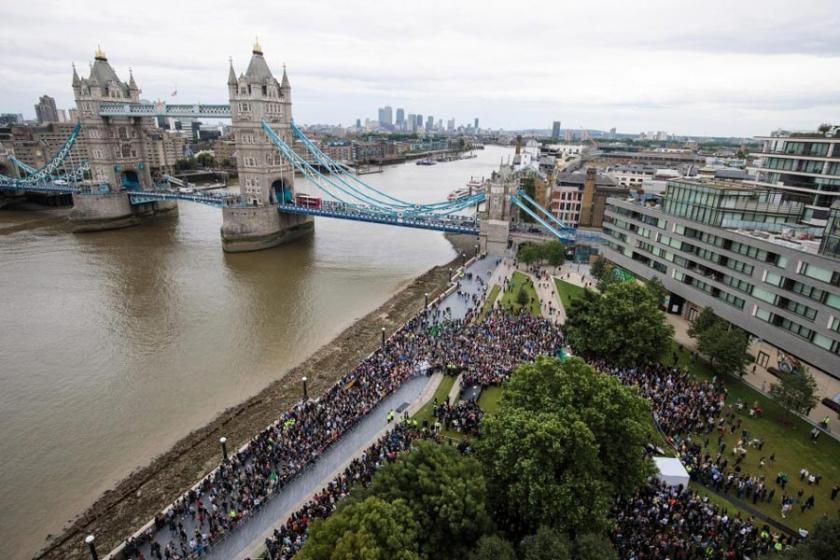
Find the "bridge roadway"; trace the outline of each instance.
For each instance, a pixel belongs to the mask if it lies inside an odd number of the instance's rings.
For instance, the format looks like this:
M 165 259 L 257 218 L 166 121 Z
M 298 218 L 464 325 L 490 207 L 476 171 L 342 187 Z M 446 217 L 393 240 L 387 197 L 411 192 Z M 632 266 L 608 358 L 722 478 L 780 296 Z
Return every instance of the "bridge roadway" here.
M 265 539 L 293 513 L 337 475 L 355 458 L 359 456 L 375 441 L 384 434 L 388 427 L 386 416 L 389 410 L 408 410 L 412 415 L 432 396 L 440 380 L 440 374 L 432 377 L 418 376 L 405 381 L 400 387 L 384 399 L 315 461 L 285 486 L 281 493 L 269 499 L 261 510 L 238 527 L 204 556 L 208 560 L 243 560 L 257 558 L 264 549 Z M 487 280 L 499 262 L 494 258 L 482 258 L 469 263 L 465 271 L 472 273 L 472 279 L 454 276 L 452 280 L 460 280 L 460 291 L 467 296 L 459 296 L 453 285 L 439 301 L 440 309 L 449 308 L 452 319 L 463 319 L 470 307 L 469 303 L 473 294 L 482 297 Z M 187 514 L 181 521 L 187 534 L 192 535 L 197 524 Z M 171 539 L 168 528 L 156 533 L 155 540 L 163 546 Z M 151 558 L 149 546 L 145 545 L 141 549 L 146 558 Z M 112 552 L 105 560 L 119 557 Z M 478 277 L 485 281 L 480 283 Z

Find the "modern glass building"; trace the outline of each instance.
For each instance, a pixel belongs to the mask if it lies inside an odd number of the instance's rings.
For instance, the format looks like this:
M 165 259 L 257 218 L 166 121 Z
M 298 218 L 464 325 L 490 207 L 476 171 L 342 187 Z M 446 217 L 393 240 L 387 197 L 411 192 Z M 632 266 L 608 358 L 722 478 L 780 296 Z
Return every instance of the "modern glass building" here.
M 773 204 L 774 194 L 723 183 L 680 180 L 669 181 L 662 204 L 647 206 L 636 201 L 612 198 L 607 201 L 603 230 L 603 256 L 641 278 L 659 278 L 672 295 L 669 311 L 681 314 L 690 321 L 703 307 L 710 306 L 721 317 L 755 336 L 840 380 L 840 261 L 836 252 L 840 237 L 840 207 L 832 209 L 833 225 L 821 241 L 817 237 L 823 230 L 797 225 L 797 211 L 804 212 L 805 206 L 795 203 Z
M 786 199 L 793 199 L 805 202 L 806 208 L 802 218 L 804 223 L 822 226 L 827 218 L 832 204 L 840 199 L 840 126 L 831 126 L 816 132 L 805 133 L 775 132 L 770 136 L 758 137 L 762 142 L 762 151 L 751 155 L 758 158 L 750 170 L 757 176 L 754 185 L 776 189 L 783 193 Z

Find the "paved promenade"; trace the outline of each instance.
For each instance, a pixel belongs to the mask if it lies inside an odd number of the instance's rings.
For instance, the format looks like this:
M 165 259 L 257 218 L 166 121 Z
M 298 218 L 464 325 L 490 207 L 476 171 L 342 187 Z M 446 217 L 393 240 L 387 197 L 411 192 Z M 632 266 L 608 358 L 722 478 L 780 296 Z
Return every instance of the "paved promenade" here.
M 413 414 L 433 396 L 442 378 L 442 373 L 430 377 L 420 376 L 408 379 L 357 422 L 355 426 L 332 445 L 313 463 L 288 483 L 280 493 L 270 498 L 262 508 L 203 556 L 209 559 L 222 560 L 256 558 L 264 549 L 265 539 L 271 535 L 274 528 L 283 522 L 346 467 L 355 458 L 359 456 L 388 430 L 387 415 L 390 410 Z M 488 279 L 496 267 L 497 259 L 479 259 L 466 268 L 471 277 L 462 276 L 437 305 L 441 311 L 446 310 L 446 318 L 463 319 L 475 301 L 482 302 Z M 198 524 L 188 515 L 181 520 L 185 533 L 191 536 Z M 172 538 L 167 527 L 155 534 L 155 540 L 163 546 Z M 148 542 L 141 549 L 146 558 L 152 558 Z

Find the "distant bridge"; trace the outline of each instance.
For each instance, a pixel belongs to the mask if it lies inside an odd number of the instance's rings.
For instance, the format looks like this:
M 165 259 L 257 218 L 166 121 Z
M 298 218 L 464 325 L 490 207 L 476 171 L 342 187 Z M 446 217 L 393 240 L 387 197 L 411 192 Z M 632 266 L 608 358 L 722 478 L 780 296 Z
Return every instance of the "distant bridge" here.
M 291 127 L 294 137 L 299 140 L 311 156 L 305 159 L 283 140 L 267 123 L 263 122 L 262 129 L 281 155 L 322 193 L 324 200 L 317 206 L 296 204 L 290 193 L 283 193 L 275 206 L 281 212 L 455 233 L 477 235 L 481 229 L 477 207 L 487 199 L 484 193 L 478 193 L 455 200 L 431 203 L 417 203 L 403 200 L 380 190 L 362 180 L 346 165 L 332 160 L 292 122 Z M 77 124 L 58 152 L 43 168 L 37 169 L 9 156 L 24 176 L 20 177 L 0 176 L 0 191 L 86 195 L 110 192 L 110 186 L 84 180 L 87 164 L 68 168 L 69 156 L 79 136 L 81 125 Z M 511 233 L 520 238 L 555 238 L 567 243 L 580 240 L 597 241 L 599 235 L 591 233 L 582 234 L 558 219 L 520 189 L 509 194 L 510 202 L 536 221 L 533 225 L 512 224 Z M 224 193 L 196 192 L 174 188 L 168 183 L 145 190 L 126 190 L 131 205 L 140 205 L 160 201 L 176 200 L 202 204 L 218 208 L 240 208 L 249 206 L 241 196 Z M 101 105 L 102 116 L 178 116 L 230 118 L 230 105 L 169 105 L 159 102 L 154 104 L 110 103 Z M 471 208 L 476 208 L 476 216 L 465 216 L 458 213 Z M 529 170 L 520 170 L 518 175 L 527 174 Z

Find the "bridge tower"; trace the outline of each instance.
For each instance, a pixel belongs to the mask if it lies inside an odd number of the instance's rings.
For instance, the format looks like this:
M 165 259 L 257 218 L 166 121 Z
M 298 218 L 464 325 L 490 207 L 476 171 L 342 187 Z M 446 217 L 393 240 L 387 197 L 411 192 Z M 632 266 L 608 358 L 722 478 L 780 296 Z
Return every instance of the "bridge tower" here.
M 498 171 L 492 174 L 486 193 L 486 207 L 482 213 L 479 234 L 481 251 L 493 256 L 501 256 L 507 251 L 510 236 L 511 210 L 510 194 L 517 189 L 517 181 L 512 175 L 512 167 L 503 164 Z
M 127 191 L 148 190 L 153 186 L 146 153 L 145 130 L 155 126 L 150 117 L 113 117 L 100 115 L 100 106 L 104 103 L 140 103 L 140 91 L 131 72 L 128 83 L 120 80 L 101 48 L 97 48 L 88 78 L 80 78 L 74 65 L 72 86 L 82 129 L 79 141 L 86 145 L 89 157 L 91 180 L 85 192 L 73 196 L 74 208 L 72 216 L 76 231 L 92 231 L 130 226 L 138 223 L 140 215 L 178 209 L 174 201 L 156 202 L 133 207 L 130 203 Z
M 265 121 L 289 146 L 294 142 L 290 126 L 292 118 L 291 87 L 284 67 L 281 82 L 274 77 L 263 55 L 262 47 L 256 41 L 246 72 L 237 77 L 231 61 L 227 83 L 228 87 L 241 197 L 243 202 L 240 207 L 224 207 L 221 233 L 223 249 L 229 252 L 251 251 L 272 247 L 296 238 L 313 230 L 314 224 L 312 217 L 279 212 L 275 204 L 292 201 L 294 196 L 294 169 L 284 159 L 262 129 L 261 124 Z

